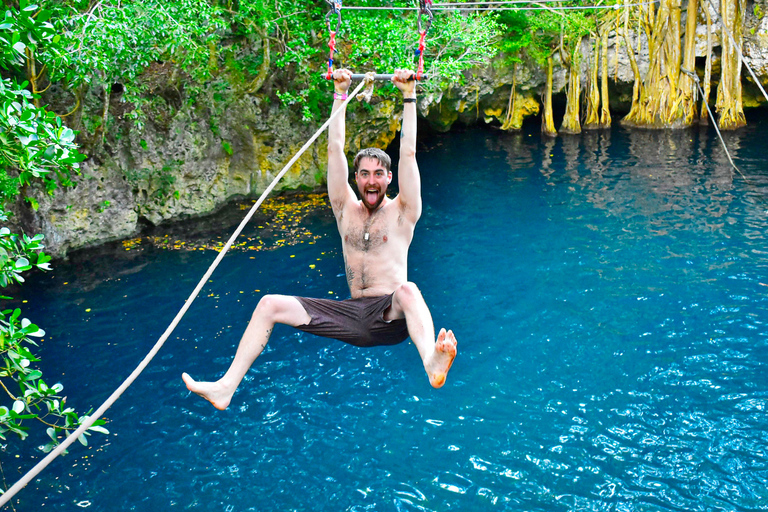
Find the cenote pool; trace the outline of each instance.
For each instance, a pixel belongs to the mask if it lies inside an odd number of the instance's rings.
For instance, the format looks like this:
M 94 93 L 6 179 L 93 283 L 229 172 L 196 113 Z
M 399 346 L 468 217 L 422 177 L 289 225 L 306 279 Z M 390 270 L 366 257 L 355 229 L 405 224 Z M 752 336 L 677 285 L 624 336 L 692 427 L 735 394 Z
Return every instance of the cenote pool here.
M 621 128 L 546 141 L 535 126 L 519 134 L 473 129 L 421 139 L 419 156 L 424 188 L 424 213 L 411 248 L 409 278 L 419 285 L 438 326 L 455 330 L 460 352 L 443 390 L 430 388 L 413 344 L 365 350 L 280 327 L 224 413 L 185 390 L 180 373 L 211 381 L 224 372 L 257 300 L 266 292 L 344 298 L 348 296 L 336 226 L 324 195 L 295 196 L 270 203 L 227 257 L 153 363 L 107 414 L 109 435 L 91 435 L 88 447 L 76 445 L 17 496 L 16 510 L 171 511 L 434 511 L 459 510 L 560 511 L 743 511 L 768 509 L 768 173 L 762 147 L 766 122 L 757 120 L 744 130 L 724 136 L 743 176 L 732 169 L 714 131 L 630 132 Z M 46 381 L 63 383 L 69 402 L 82 411 L 99 406 L 157 341 L 244 212 L 235 206 L 212 218 L 169 227 L 142 238 L 74 255 L 50 273 L 34 275 L 17 294 L 29 317 L 49 333 L 40 349 Z M 3 477 L 9 486 L 41 457 L 42 431 L 23 444 L 11 439 L 2 454 Z

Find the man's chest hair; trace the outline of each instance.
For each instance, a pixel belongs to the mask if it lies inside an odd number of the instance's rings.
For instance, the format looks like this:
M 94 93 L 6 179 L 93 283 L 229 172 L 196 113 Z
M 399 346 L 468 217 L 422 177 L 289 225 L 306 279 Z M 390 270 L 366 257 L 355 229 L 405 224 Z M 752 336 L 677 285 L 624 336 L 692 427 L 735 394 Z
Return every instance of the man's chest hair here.
M 345 244 L 349 247 L 364 252 L 378 249 L 389 241 L 389 230 L 387 225 L 383 223 L 375 223 L 369 226 L 355 224 L 348 226 L 344 236 Z

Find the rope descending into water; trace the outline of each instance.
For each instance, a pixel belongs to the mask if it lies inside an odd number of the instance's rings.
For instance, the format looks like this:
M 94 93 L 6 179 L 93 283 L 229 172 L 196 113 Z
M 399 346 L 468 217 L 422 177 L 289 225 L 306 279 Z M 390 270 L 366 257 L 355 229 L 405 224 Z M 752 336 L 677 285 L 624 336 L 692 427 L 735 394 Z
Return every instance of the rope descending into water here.
M 345 109 L 347 104 L 355 97 L 365 84 L 363 80 L 342 104 L 291 159 L 262 194 L 246 215 L 188 298 L 169 326 L 150 351 L 132 373 L 92 415 L 88 416 L 80 427 L 69 435 L 66 439 L 4 493 L 0 497 L 0 508 L 4 505 L 78 438 L 93 425 L 136 379 L 159 351 L 185 314 L 226 253 L 260 206 L 272 190 L 298 159 L 311 145 L 329 125 L 336 115 Z
M 716 122 L 712 123 L 714 127 L 728 159 L 733 168 L 738 172 L 747 183 L 749 183 L 749 181 L 739 168 L 735 164 L 730 154 Z M 680 67 L 681 71 L 692 79 L 696 85 L 702 98 L 704 97 L 704 93 L 701 87 L 699 78 L 694 72 L 683 67 Z M 703 102 L 706 107 L 710 117 L 710 119 L 715 119 L 711 110 L 706 101 Z

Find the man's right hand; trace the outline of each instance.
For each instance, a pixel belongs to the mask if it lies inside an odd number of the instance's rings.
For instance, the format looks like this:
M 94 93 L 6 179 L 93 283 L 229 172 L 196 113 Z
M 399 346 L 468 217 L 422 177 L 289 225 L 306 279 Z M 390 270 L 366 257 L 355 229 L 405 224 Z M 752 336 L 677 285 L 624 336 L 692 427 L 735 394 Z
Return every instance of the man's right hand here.
M 346 94 L 351 84 L 351 71 L 346 69 L 338 69 L 333 71 L 333 75 L 335 92 L 341 94 Z

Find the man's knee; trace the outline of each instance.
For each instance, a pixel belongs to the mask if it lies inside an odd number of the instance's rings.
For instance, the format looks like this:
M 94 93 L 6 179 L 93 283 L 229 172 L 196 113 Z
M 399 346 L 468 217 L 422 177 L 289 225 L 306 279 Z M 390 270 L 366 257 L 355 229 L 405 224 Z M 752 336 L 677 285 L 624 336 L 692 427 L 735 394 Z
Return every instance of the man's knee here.
M 423 300 L 421 293 L 417 286 L 411 282 L 406 282 L 398 288 L 396 293 L 397 299 L 404 308 L 405 308 L 417 301 Z
M 262 316 L 270 318 L 275 318 L 281 312 L 283 305 L 283 297 L 278 295 L 264 295 L 259 301 L 258 305 L 254 311 L 253 316 Z
M 264 295 L 260 300 L 252 315 L 252 319 L 262 319 L 274 323 L 280 323 L 293 326 L 307 324 L 311 319 L 302 305 L 295 297 L 283 295 Z

